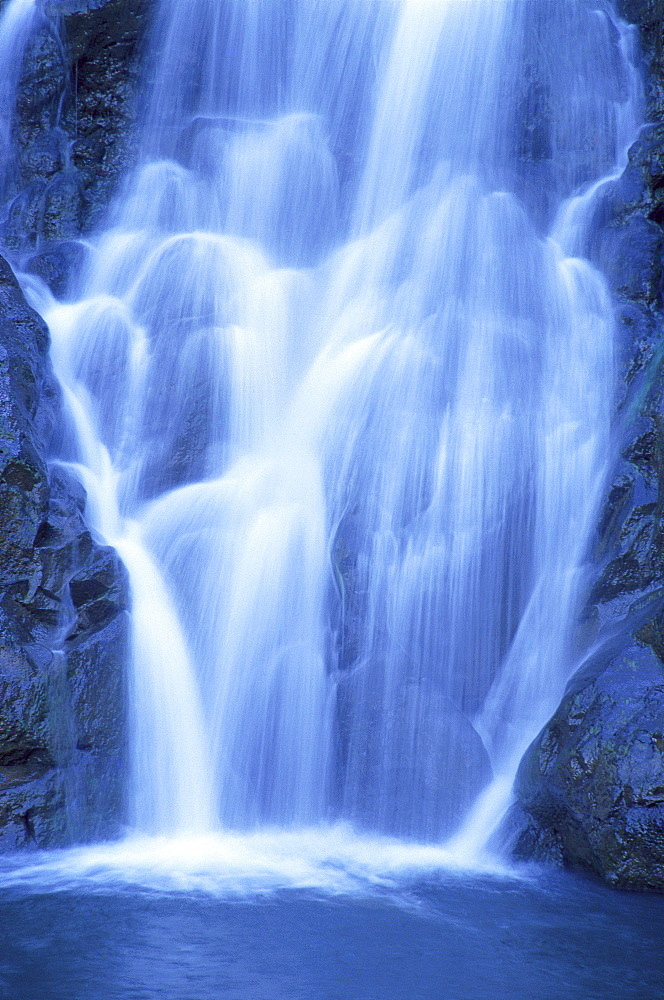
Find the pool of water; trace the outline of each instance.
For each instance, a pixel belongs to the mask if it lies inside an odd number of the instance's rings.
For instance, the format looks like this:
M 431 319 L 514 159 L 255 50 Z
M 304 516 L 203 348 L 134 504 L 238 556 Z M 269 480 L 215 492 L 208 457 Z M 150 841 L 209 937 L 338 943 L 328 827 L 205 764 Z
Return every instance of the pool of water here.
M 316 878 L 300 864 L 299 875 L 263 871 L 261 889 L 258 864 L 250 875 L 225 861 L 225 876 L 197 863 L 153 867 L 151 878 L 136 860 L 112 867 L 107 856 L 77 852 L 4 862 L 0 871 L 0 997 L 4 1000 L 213 1000 L 550 1000 L 660 1000 L 664 995 L 664 896 L 619 893 L 582 877 L 529 870 L 513 873 L 396 870 L 380 879 L 348 870 L 337 858 L 320 864 Z

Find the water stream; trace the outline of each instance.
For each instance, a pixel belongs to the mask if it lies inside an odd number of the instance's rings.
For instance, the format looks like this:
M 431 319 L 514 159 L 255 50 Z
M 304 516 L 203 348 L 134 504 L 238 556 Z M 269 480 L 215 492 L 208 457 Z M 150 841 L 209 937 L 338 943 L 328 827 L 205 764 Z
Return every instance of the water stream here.
M 48 322 L 72 428 L 63 453 L 88 490 L 88 520 L 119 551 L 131 577 L 133 646 L 131 670 L 131 828 L 138 835 L 185 837 L 348 824 L 347 830 L 443 846 L 446 859 L 477 866 L 506 807 L 519 757 L 555 708 L 575 663 L 574 622 L 587 577 L 584 559 L 609 461 L 613 373 L 613 314 L 604 280 L 584 257 L 600 185 L 621 172 L 639 124 L 641 91 L 632 56 L 633 34 L 602 0 L 471 0 L 191 0 L 161 0 L 157 7 L 137 166 L 127 175 L 71 301 L 57 301 L 34 279 L 25 288 Z
M 0 13 L 0 64 L 3 68 L 0 78 L 0 198 L 4 199 L 15 168 L 11 128 L 19 80 L 24 52 L 33 28 L 37 7 L 37 0 L 8 0 Z

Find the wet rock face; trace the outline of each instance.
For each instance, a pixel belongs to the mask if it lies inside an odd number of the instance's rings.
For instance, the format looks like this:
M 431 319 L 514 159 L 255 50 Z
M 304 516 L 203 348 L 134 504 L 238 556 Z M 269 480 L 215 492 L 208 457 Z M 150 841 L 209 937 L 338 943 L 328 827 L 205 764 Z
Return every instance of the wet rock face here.
M 576 676 L 557 711 L 533 745 L 520 767 L 515 788 L 520 804 L 510 818 L 517 831 L 513 851 L 517 857 L 574 862 L 596 872 L 612 884 L 631 889 L 662 889 L 664 882 L 664 666 L 652 650 L 636 644 L 617 653 L 607 664 L 603 656 Z
M 620 15 L 628 22 L 637 25 L 639 29 L 641 44 L 647 65 L 646 85 L 649 110 L 653 113 L 652 120 L 661 120 L 661 112 L 664 107 L 664 37 L 661 26 L 664 22 L 664 0 L 617 0 L 616 6 Z
M 84 520 L 85 495 L 81 486 L 63 466 L 47 464 L 48 442 L 54 427 L 61 419 L 59 394 L 48 360 L 48 334 L 42 320 L 28 307 L 9 265 L 0 257 L 0 849 L 68 843 L 113 834 L 122 820 L 125 764 L 125 726 L 124 667 L 127 639 L 127 588 L 125 574 L 115 552 L 94 542 Z
M 664 890 L 664 500 L 664 4 L 663 0 L 620 0 L 620 14 L 640 27 L 649 124 L 629 152 L 629 165 L 620 179 L 607 187 L 598 209 L 596 240 L 588 252 L 608 279 L 616 305 L 619 364 L 617 431 L 621 447 L 589 557 L 596 569 L 584 615 L 586 633 L 593 637 L 595 654 L 573 679 L 559 709 L 524 757 L 515 787 L 517 801 L 505 824 L 516 856 L 588 868 L 616 886 Z
M 77 480 L 61 465 L 49 461 L 49 441 L 63 429 L 58 388 L 48 362 L 48 332 L 42 320 L 27 306 L 10 266 L 0 257 L 0 849 L 55 845 L 113 836 L 123 819 L 126 761 L 125 676 L 128 636 L 128 598 L 126 574 L 115 552 L 94 542 L 84 520 L 85 494 Z M 17 265 L 42 277 L 57 297 L 67 293 L 71 276 L 81 269 L 86 251 L 81 237 L 93 229 L 107 208 L 114 189 L 132 154 L 139 58 L 151 0 L 45 0 L 24 54 L 12 131 L 15 152 L 3 189 L 4 207 L 0 208 L 0 241 Z
M 71 274 L 76 272 L 83 250 L 77 240 L 100 222 L 123 170 L 132 159 L 139 62 L 151 0 L 46 0 L 42 15 L 25 51 L 13 127 L 14 144 L 18 152 L 6 199 L 0 240 L 22 267 L 41 276 L 58 296 L 65 294 Z
M 126 748 L 125 727 L 125 666 L 128 638 L 127 579 L 115 551 L 94 542 L 84 520 L 85 494 L 76 479 L 61 465 L 48 462 L 50 438 L 63 423 L 57 386 L 47 358 L 48 333 L 41 319 L 27 306 L 9 265 L 0 257 L 0 849 L 56 845 L 115 835 L 122 821 Z M 140 52 L 150 0 L 47 0 L 25 51 L 12 130 L 16 154 L 4 187 L 4 208 L 0 209 L 0 241 L 17 265 L 42 277 L 57 297 L 66 294 L 71 276 L 82 267 L 86 250 L 80 238 L 97 225 L 131 156 Z

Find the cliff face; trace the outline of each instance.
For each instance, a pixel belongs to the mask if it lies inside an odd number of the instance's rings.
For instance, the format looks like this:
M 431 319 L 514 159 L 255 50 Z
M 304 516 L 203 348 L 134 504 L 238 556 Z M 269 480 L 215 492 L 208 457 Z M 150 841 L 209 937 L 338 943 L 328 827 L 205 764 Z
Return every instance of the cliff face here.
M 114 550 L 96 544 L 84 522 L 85 492 L 64 466 L 46 463 L 47 447 L 53 425 L 62 419 L 59 396 L 47 355 L 48 333 L 39 316 L 28 307 L 8 263 L 0 260 L 0 847 L 46 846 L 111 834 L 121 821 L 125 748 L 124 725 L 124 662 L 127 634 L 127 603 L 125 575 Z
M 48 359 L 48 331 L 39 316 L 28 306 L 8 263 L 0 257 L 0 848 L 40 847 L 113 836 L 123 822 L 126 765 L 125 680 L 128 628 L 126 575 L 115 551 L 94 541 L 84 521 L 85 492 L 65 465 L 50 460 L 53 429 L 64 424 L 60 396 Z M 62 293 L 85 252 L 80 237 L 96 224 L 131 153 L 139 45 L 146 21 L 142 0 L 47 0 L 33 28 L 23 61 L 12 128 L 16 156 L 8 171 L 0 241 L 17 266 L 43 276 L 57 295 Z
M 628 167 L 620 180 L 607 187 L 597 213 L 599 225 L 592 255 L 608 280 L 616 302 L 620 372 L 616 426 L 618 453 L 590 559 L 595 578 L 584 616 L 585 633 L 594 637 L 589 657 L 572 681 L 558 710 L 526 754 L 519 771 L 515 788 L 517 802 L 507 822 L 515 856 L 589 868 L 611 883 L 622 887 L 664 889 L 664 382 L 661 374 L 664 357 L 663 270 L 664 232 L 664 4 L 661 0 L 624 0 L 619 6 L 623 18 L 640 26 L 648 124 L 630 151 Z
M 41 276 L 58 296 L 66 292 L 71 272 L 81 265 L 86 248 L 79 238 L 92 230 L 102 217 L 120 176 L 132 157 L 139 63 L 150 4 L 144 0 L 46 0 L 42 14 L 38 16 L 24 55 L 12 132 L 17 156 L 10 173 L 7 214 L 0 233 L 2 242 L 22 268 Z

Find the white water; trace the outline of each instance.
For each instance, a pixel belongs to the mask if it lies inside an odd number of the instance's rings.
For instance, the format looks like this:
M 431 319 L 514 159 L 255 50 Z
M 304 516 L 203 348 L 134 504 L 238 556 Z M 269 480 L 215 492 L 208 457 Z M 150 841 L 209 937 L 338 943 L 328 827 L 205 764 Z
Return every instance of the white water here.
M 71 409 L 76 467 L 88 491 L 88 517 L 102 537 L 117 547 L 130 573 L 134 609 L 131 716 L 133 828 L 140 833 L 181 838 L 261 830 L 278 854 L 295 828 L 325 827 L 339 818 L 374 833 L 441 844 L 439 863 L 476 864 L 506 807 L 519 758 L 555 707 L 574 664 L 573 619 L 584 587 L 584 557 L 608 461 L 613 375 L 613 312 L 602 277 L 580 257 L 600 179 L 618 173 L 637 128 L 640 89 L 629 56 L 631 34 L 603 4 L 450 0 L 446 2 L 161 0 L 155 29 L 157 69 L 148 97 L 140 159 L 98 240 L 75 302 L 57 303 L 33 282 L 30 293 L 52 329 L 54 363 Z
M 12 156 L 11 123 L 15 104 L 17 87 L 20 75 L 24 50 L 31 33 L 37 8 L 37 0 L 7 0 L 0 14 L 0 101 L 0 194 L 5 195 L 5 188 L 11 177 L 12 169 Z

